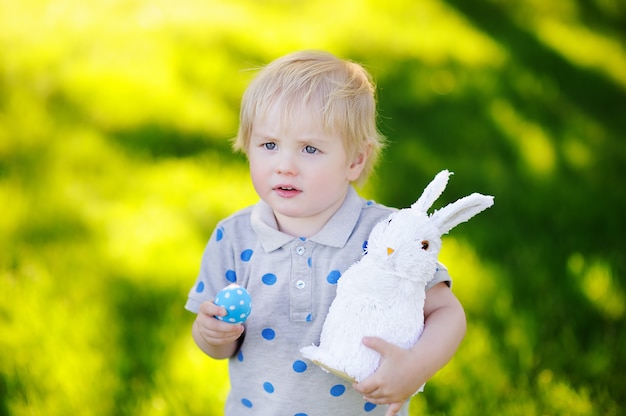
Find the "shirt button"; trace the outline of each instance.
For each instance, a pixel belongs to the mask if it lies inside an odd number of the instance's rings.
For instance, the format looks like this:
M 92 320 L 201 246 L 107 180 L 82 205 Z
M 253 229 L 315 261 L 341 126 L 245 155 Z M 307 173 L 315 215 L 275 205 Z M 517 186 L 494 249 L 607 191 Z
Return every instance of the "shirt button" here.
M 305 288 L 306 284 L 303 280 L 298 280 L 296 283 L 296 287 L 299 289 L 303 289 Z
M 298 255 L 302 255 L 304 254 L 306 250 L 305 248 L 306 247 L 300 246 L 296 248 L 296 252 Z

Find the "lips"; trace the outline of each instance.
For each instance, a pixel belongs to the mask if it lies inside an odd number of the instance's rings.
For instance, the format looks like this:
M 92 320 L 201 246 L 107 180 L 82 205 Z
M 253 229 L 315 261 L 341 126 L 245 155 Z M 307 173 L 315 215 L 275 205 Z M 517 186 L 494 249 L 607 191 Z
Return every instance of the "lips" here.
M 282 197 L 293 197 L 301 193 L 302 191 L 295 187 L 291 185 L 278 185 L 272 188 L 276 193 Z

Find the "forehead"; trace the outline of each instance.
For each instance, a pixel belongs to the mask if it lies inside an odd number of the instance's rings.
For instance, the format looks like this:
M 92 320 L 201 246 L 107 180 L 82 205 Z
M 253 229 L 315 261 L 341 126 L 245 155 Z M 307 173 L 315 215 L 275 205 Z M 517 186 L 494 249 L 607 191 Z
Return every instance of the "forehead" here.
M 291 103 L 284 100 L 279 100 L 258 109 L 256 116 L 252 122 L 252 130 L 253 134 L 261 133 L 268 134 L 278 134 L 279 132 L 293 134 L 300 136 L 339 136 L 333 127 L 326 124 L 321 112 L 320 106 L 313 103 Z

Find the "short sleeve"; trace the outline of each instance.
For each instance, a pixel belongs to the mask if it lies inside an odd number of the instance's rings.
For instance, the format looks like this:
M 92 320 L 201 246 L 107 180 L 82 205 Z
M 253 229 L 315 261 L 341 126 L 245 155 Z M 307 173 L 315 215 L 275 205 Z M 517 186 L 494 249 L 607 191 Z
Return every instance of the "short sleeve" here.
M 188 299 L 184 308 L 192 312 L 197 313 L 202 303 L 212 300 L 218 292 L 230 283 L 234 283 L 236 280 L 235 267 L 233 257 L 232 241 L 228 235 L 228 229 L 220 223 L 216 228 L 210 238 L 203 253 L 199 274 L 193 286 L 189 292 Z
M 437 267 L 435 272 L 431 281 L 427 284 L 426 289 L 427 290 L 442 282 L 446 283 L 450 287 L 452 287 L 452 279 L 448 272 L 448 269 L 441 263 L 437 261 Z

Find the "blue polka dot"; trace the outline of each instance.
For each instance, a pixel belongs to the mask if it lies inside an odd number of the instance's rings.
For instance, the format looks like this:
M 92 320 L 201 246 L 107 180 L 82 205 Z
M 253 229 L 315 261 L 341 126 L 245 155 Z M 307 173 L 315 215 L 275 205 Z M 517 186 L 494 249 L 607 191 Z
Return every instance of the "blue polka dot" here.
M 242 405 L 248 408 L 252 408 L 253 406 L 252 402 L 249 400 L 245 398 L 241 400 Z
M 306 318 L 306 322 L 311 322 L 312 320 L 312 314 L 308 314 Z
M 268 273 L 262 276 L 262 282 L 267 285 L 272 285 L 276 283 L 277 279 L 276 275 L 271 273 Z
M 253 254 L 253 250 L 250 249 L 246 249 L 241 253 L 240 257 L 242 261 L 246 262 L 250 260 Z
M 216 231 L 216 241 L 220 241 L 222 240 L 224 235 L 224 231 L 223 227 L 219 227 Z
M 205 287 L 204 282 L 199 282 L 196 288 L 196 293 L 202 293 L 204 291 Z
M 308 267 L 311 268 L 312 266 L 312 259 L 310 256 L 307 261 Z
M 328 274 L 327 279 L 328 283 L 332 284 L 336 284 L 340 278 L 341 277 L 341 273 L 337 270 L 333 270 Z
M 262 335 L 264 339 L 268 340 L 272 340 L 276 337 L 274 336 L 276 335 L 274 330 L 270 328 L 266 328 L 262 330 Z
M 368 242 L 368 240 L 365 240 L 362 245 L 362 248 L 364 252 L 367 252 Z
M 237 278 L 236 276 L 236 272 L 233 270 L 227 270 L 225 276 L 228 281 L 232 283 L 236 282 Z
M 298 360 L 296 360 L 293 364 L 292 368 L 293 368 L 294 371 L 298 373 L 302 373 L 306 371 L 307 369 L 307 365 L 304 361 Z
M 373 200 L 369 200 L 365 203 L 369 206 L 370 206 L 374 204 L 375 202 Z
M 298 413 L 293 416 L 309 416 L 305 413 Z
M 300 237 L 298 238 L 302 241 L 306 241 L 308 239 L 305 237 Z
M 378 405 L 368 402 L 366 402 L 364 406 L 364 411 L 366 412 L 370 412 L 374 410 L 377 406 Z
M 346 389 L 344 385 L 339 384 L 334 386 L 330 389 L 330 394 L 335 397 L 339 397 L 339 396 L 343 395 Z
M 269 382 L 265 382 L 263 385 L 263 388 L 266 392 L 271 394 L 274 393 L 275 390 L 273 385 Z
M 244 356 L 242 351 L 240 350 L 237 355 L 237 360 L 241 362 L 245 361 L 244 360 Z

